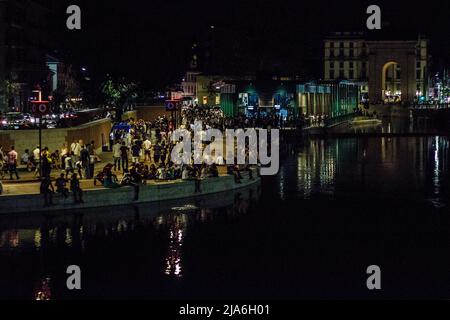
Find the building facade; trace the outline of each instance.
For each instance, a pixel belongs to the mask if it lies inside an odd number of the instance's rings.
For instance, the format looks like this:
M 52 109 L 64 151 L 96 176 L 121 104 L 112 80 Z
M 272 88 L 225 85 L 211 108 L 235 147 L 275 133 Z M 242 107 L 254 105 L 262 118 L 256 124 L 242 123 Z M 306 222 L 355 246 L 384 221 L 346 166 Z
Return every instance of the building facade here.
M 372 40 L 367 38 L 364 33 L 337 32 L 324 39 L 324 80 L 348 80 L 360 83 L 361 100 L 369 98 L 372 103 L 384 103 L 411 102 L 416 100 L 427 93 L 428 65 L 428 41 L 419 37 L 415 40 Z
M 314 116 L 324 116 L 330 119 L 354 113 L 358 106 L 360 93 L 360 88 L 359 84 L 348 81 L 313 81 L 309 82 L 291 81 L 279 81 L 275 80 L 267 81 L 258 81 L 241 80 L 237 81 L 228 81 L 224 87 L 220 96 L 221 106 L 225 114 L 232 116 L 239 114 L 244 114 L 250 117 L 272 113 L 276 113 L 283 119 L 293 119 L 299 116 L 309 117 Z

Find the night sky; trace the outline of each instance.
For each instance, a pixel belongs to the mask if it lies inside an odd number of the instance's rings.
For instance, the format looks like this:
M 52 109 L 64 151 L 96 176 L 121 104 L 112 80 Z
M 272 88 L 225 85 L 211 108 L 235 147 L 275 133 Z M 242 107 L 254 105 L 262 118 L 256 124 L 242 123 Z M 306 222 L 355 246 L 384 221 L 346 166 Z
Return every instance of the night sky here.
M 449 18 L 450 10 L 449 1 L 423 1 L 416 4 L 411 1 L 391 1 L 387 2 L 373 1 L 252 1 L 234 0 L 220 1 L 130 0 L 124 1 L 76 0 L 69 3 L 80 5 L 82 12 L 82 31 L 67 31 L 63 23 L 61 50 L 68 59 L 88 67 L 93 75 L 99 78 L 108 73 L 115 76 L 123 76 L 141 83 L 149 89 L 161 89 L 168 84 L 180 81 L 183 73 L 189 65 L 192 44 L 197 43 L 200 66 L 211 73 L 240 74 L 269 74 L 298 75 L 305 78 L 320 78 L 322 73 L 322 38 L 331 31 L 366 31 L 366 9 L 369 4 L 378 4 L 382 11 L 383 34 L 393 38 L 407 38 L 420 32 L 430 39 L 435 70 L 448 65 L 450 54 Z

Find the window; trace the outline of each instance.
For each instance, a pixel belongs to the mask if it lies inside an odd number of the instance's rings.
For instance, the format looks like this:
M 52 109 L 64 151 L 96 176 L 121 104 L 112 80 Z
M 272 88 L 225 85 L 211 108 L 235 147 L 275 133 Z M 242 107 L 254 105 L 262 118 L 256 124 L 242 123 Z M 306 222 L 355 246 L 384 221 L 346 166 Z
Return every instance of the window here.
M 354 57 L 354 53 L 353 49 L 350 49 L 349 52 L 349 57 Z
M 341 41 L 339 45 L 341 49 L 342 48 L 344 47 L 344 43 L 342 42 Z
M 334 70 L 330 70 L 329 72 L 328 79 L 334 79 Z
M 351 70 L 349 72 L 349 79 L 354 79 L 354 72 L 355 71 Z
M 416 79 L 420 79 L 421 77 L 421 70 L 417 70 L 416 73 Z
M 329 44 L 330 48 L 334 48 L 334 42 L 330 42 Z
M 340 70 L 339 73 L 339 77 L 340 79 L 344 79 L 345 75 L 344 74 L 344 70 Z
M 353 62 L 349 62 L 349 68 L 352 69 L 353 67 Z
M 345 50 L 341 49 L 339 51 L 339 56 L 343 57 L 344 55 L 344 51 Z
M 334 62 L 330 62 L 330 69 L 334 69 Z
M 339 65 L 340 69 L 343 69 L 344 67 L 344 62 L 340 62 Z
M 334 50 L 330 50 L 329 56 L 332 57 L 336 56 L 334 54 Z
M 350 42 L 349 45 L 350 48 L 354 48 L 354 43 L 352 42 Z
M 416 63 L 416 68 L 420 68 L 421 67 L 421 63 L 422 62 L 418 61 Z

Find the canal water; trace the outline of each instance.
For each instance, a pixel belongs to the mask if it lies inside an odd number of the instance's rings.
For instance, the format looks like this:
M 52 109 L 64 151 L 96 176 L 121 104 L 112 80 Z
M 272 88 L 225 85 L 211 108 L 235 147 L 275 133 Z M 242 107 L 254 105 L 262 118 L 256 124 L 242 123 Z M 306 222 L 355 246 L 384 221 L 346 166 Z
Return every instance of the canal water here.
M 449 219 L 450 189 L 449 142 L 445 137 L 423 137 L 310 139 L 302 142 L 298 149 L 284 158 L 278 176 L 264 177 L 261 186 L 241 190 L 238 194 L 229 193 L 165 203 L 70 212 L 64 215 L 25 215 L 0 217 L 0 299 L 35 299 L 39 294 L 55 299 L 223 299 L 368 299 L 450 298 L 449 265 Z M 79 292 L 66 289 L 66 267 L 77 264 L 81 268 L 82 288 Z M 381 291 L 368 291 L 366 285 L 368 265 L 378 265 L 381 269 Z

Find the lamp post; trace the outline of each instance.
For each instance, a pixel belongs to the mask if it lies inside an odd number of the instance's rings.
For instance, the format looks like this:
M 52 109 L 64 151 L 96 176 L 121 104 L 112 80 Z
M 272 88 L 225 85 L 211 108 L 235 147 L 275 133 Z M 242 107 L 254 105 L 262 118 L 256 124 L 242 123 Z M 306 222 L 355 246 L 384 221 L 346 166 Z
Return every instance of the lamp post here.
M 42 114 L 39 114 L 39 118 L 38 116 L 39 122 L 39 178 L 43 179 L 42 178 Z
M 41 179 L 42 177 L 42 117 L 43 115 L 48 113 L 49 112 L 49 108 L 48 101 L 42 101 L 38 100 L 40 101 L 33 101 L 32 111 L 39 121 L 38 134 L 39 132 L 39 175 Z

